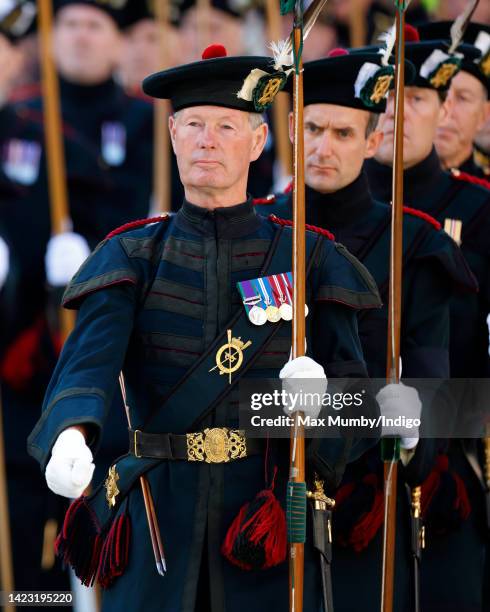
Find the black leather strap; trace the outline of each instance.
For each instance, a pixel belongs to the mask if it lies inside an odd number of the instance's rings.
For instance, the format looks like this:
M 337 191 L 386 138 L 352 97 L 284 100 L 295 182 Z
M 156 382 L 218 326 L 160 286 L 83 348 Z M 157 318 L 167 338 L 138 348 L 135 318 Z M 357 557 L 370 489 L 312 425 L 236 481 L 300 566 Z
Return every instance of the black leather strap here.
M 188 460 L 187 449 L 187 439 L 186 435 L 167 433 L 150 433 L 139 431 L 129 430 L 129 453 L 138 457 L 172 460 Z M 263 448 L 263 441 L 259 439 L 250 439 L 246 438 L 246 450 L 247 456 L 259 454 Z M 136 443 L 136 453 L 135 450 L 135 441 Z

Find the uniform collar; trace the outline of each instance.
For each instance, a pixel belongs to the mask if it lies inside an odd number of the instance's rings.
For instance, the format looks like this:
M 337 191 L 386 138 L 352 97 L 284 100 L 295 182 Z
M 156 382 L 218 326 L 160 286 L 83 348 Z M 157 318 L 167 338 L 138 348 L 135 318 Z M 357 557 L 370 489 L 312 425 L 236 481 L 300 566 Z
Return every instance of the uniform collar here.
M 431 153 L 423 160 L 414 166 L 404 171 L 404 203 L 411 204 L 415 204 L 418 199 L 426 197 L 438 184 L 444 173 L 441 167 L 440 161 L 434 148 L 433 147 Z M 365 165 L 368 175 L 369 183 L 376 198 L 389 202 L 392 200 L 392 167 L 380 163 L 374 160 L 367 160 Z
M 245 202 L 228 207 L 220 207 L 212 210 L 192 204 L 185 199 L 177 214 L 177 223 L 180 228 L 200 235 L 219 238 L 238 238 L 252 233 L 258 229 L 261 223 L 260 217 L 256 213 L 251 196 Z
M 72 82 L 60 77 L 59 79 L 61 96 L 64 100 L 71 99 L 78 104 L 82 101 L 86 102 L 105 103 L 120 92 L 119 87 L 112 78 L 94 85 L 84 85 Z
M 374 204 L 370 193 L 366 175 L 363 171 L 352 183 L 334 193 L 328 194 L 322 194 L 309 187 L 306 187 L 306 208 L 307 222 L 327 229 L 341 227 L 351 224 L 370 210 Z

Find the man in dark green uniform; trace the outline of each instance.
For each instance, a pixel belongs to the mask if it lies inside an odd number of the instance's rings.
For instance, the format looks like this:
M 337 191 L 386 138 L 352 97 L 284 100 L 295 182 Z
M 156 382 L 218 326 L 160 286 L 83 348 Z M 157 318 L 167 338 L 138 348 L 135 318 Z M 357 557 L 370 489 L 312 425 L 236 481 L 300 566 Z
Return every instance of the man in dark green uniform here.
M 288 469 L 288 442 L 278 440 L 262 448 L 236 431 L 238 414 L 227 376 L 220 376 L 219 352 L 229 344 L 232 333 L 244 364 L 229 379 L 276 377 L 290 355 L 290 323 L 267 323 L 256 327 L 247 316 L 235 283 L 286 272 L 291 268 L 292 235 L 288 225 L 258 216 L 246 192 L 249 163 L 260 155 L 268 132 L 253 102 L 271 81 L 269 58 L 224 57 L 225 50 L 217 45 L 205 51 L 203 60 L 154 75 L 145 81 L 145 92 L 156 97 L 170 97 L 175 113 L 170 121 L 171 136 L 186 197 L 177 215 L 150 220 L 114 231 L 97 248 L 71 282 L 64 296 L 64 306 L 79 309 L 77 327 L 65 346 L 46 396 L 44 413 L 29 439 L 29 451 L 39 460 L 51 489 L 64 496 L 79 496 L 92 478 L 94 453 L 120 369 L 126 377 L 131 425 L 129 454 L 117 461 L 106 484 L 89 497 L 77 501 L 68 516 L 57 547 L 87 583 L 96 575 L 109 587 L 104 594 L 104 609 L 191 610 L 254 610 L 287 609 L 287 565 L 277 557 L 265 573 L 256 568 L 264 565 L 261 552 L 248 572 L 224 559 L 220 551 L 229 526 L 242 506 L 264 485 L 264 460 L 277 468 L 274 492 L 283 505 Z M 357 332 L 357 312 L 379 306 L 379 297 L 371 276 L 343 247 L 325 238 L 327 232 L 306 232 L 307 248 L 318 245 L 308 280 L 307 348 L 310 356 L 291 360 L 279 376 L 325 379 L 325 375 L 349 377 L 366 373 Z M 346 442 L 336 439 L 309 446 L 309 469 L 316 469 L 329 487 L 335 486 L 345 461 L 366 450 L 366 443 L 356 439 Z M 138 477 L 146 471 L 152 489 L 167 558 L 167 575 L 162 579 L 155 569 Z M 305 610 L 320 610 L 320 579 L 310 543 L 305 546 Z M 233 445 L 213 463 L 213 446 L 206 443 L 206 436 L 236 436 Z M 384 414 L 399 414 L 400 402 L 388 393 L 381 405 Z M 127 563 L 111 562 L 113 547 L 122 550 Z M 128 520 L 133 526 L 124 546 Z M 280 526 L 274 521 L 270 529 L 275 532 Z M 97 551 L 108 551 L 99 561 Z M 414 416 L 418 406 L 406 409 Z
M 385 305 L 381 310 L 359 313 L 359 333 L 369 374 L 377 378 L 385 378 L 388 317 L 389 250 L 391 225 L 391 207 L 372 198 L 362 167 L 365 159 L 375 154 L 382 138 L 377 128 L 378 116 L 386 107 L 386 96 L 393 77 L 393 68 L 376 48 L 364 51 L 334 50 L 329 58 L 304 64 L 304 81 L 305 169 L 307 222 L 329 229 L 355 255 L 361 260 L 375 278 Z M 403 238 L 404 252 L 401 343 L 402 373 L 405 378 L 444 378 L 448 376 L 448 299 L 458 283 L 476 291 L 476 285 L 455 243 L 428 217 L 422 218 L 408 208 L 405 212 Z M 381 580 L 382 506 L 379 502 L 383 486 L 382 466 L 379 446 L 375 448 L 347 468 L 334 513 L 334 542 L 333 574 L 335 610 L 356 610 L 361 599 L 364 610 L 379 610 Z M 411 550 L 410 507 L 407 501 L 406 484 L 416 485 L 424 479 L 431 466 L 431 444 L 423 440 L 414 454 L 415 440 L 403 440 L 404 466 L 398 483 L 395 610 L 411 610 Z M 283 194 L 258 209 L 291 218 L 291 196 Z M 352 588 L 352 576 L 356 579 L 356 589 Z M 414 69 L 407 63 L 407 75 Z
M 490 310 L 490 253 L 488 237 L 490 230 L 490 192 L 457 172 L 448 173 L 443 171 L 433 145 L 437 127 L 447 111 L 442 101 L 459 62 L 447 54 L 449 43 L 442 41 L 419 41 L 417 29 L 407 28 L 406 56 L 416 66 L 417 78 L 405 90 L 404 152 L 405 159 L 404 182 L 404 196 L 406 203 L 434 216 L 461 245 L 462 251 L 479 283 L 479 293 L 472 296 L 454 296 L 451 301 L 450 316 L 450 372 L 452 378 L 474 379 L 487 377 L 489 360 L 487 317 Z M 485 501 L 482 490 L 481 447 L 474 441 L 453 440 L 449 446 L 448 456 L 440 455 L 435 471 L 421 489 L 427 533 L 427 545 L 422 562 L 422 603 L 425 610 L 465 610 L 482 609 L 482 594 L 487 533 Z M 393 100 L 389 100 L 386 113 L 379 124 L 385 137 L 374 161 L 366 163 L 371 190 L 378 197 L 387 197 L 392 171 L 391 151 L 393 143 Z M 470 395 L 477 390 L 472 386 L 464 398 L 455 398 L 462 412 L 480 399 Z M 466 60 L 472 50 L 466 48 L 463 52 Z M 437 61 L 433 62 L 436 50 L 440 52 Z M 447 581 L 449 573 L 458 579 Z
M 480 50 L 481 56 L 477 58 L 463 56 L 459 73 L 453 78 L 448 94 L 449 110 L 444 120 L 439 124 L 435 140 L 436 150 L 445 169 L 458 169 L 473 176 L 485 178 L 481 156 L 474 145 L 476 135 L 490 117 L 490 105 L 489 101 L 490 87 L 490 26 L 476 23 L 470 23 L 463 37 L 464 42 L 473 45 Z M 421 40 L 450 39 L 451 21 L 429 23 L 418 28 Z

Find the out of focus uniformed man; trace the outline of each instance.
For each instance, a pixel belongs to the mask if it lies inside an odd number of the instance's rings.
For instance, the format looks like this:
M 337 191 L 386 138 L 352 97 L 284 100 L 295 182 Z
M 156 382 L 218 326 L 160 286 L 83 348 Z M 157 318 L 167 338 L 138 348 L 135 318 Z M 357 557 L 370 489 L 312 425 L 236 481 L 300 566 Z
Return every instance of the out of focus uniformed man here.
M 482 55 L 477 59 L 463 55 L 460 72 L 453 78 L 448 94 L 448 113 L 438 126 L 435 142 L 436 149 L 444 169 L 456 169 L 474 176 L 484 177 L 485 162 L 483 155 L 474 144 L 477 135 L 490 117 L 490 63 L 488 59 L 490 51 L 490 26 L 471 22 L 465 32 L 463 40 L 470 45 L 478 44 Z M 439 39 L 449 40 L 452 21 L 434 22 L 418 28 L 422 40 Z
M 450 42 L 442 40 L 421 42 L 417 29 L 407 27 L 406 57 L 415 65 L 417 73 L 415 81 L 405 89 L 404 158 L 404 198 L 407 204 L 433 215 L 461 245 L 461 249 L 479 284 L 479 293 L 472 296 L 455 296 L 451 299 L 450 320 L 450 372 L 452 378 L 471 379 L 488 377 L 489 361 L 487 317 L 490 310 L 490 191 L 472 182 L 477 180 L 456 171 L 450 173 L 443 171 L 433 144 L 438 126 L 446 118 L 449 108 L 443 101 L 451 80 L 459 68 L 459 59 L 448 54 Z M 486 547 L 488 532 L 482 477 L 482 450 L 476 440 L 465 441 L 456 439 L 445 445 L 431 475 L 422 487 L 422 510 L 426 524 L 427 546 L 422 559 L 422 609 L 430 611 L 472 609 L 482 609 Z M 392 162 L 394 104 L 392 98 L 380 123 L 385 138 L 374 160 L 366 163 L 371 190 L 378 197 L 389 197 Z M 455 399 L 462 413 L 479 401 L 479 386 L 453 388 Z M 465 60 L 479 60 L 481 53 L 476 47 L 462 45 L 455 51 L 464 53 Z M 449 573 L 456 579 L 447 581 Z
M 372 197 L 363 165 L 365 160 L 374 156 L 384 135 L 376 128 L 379 116 L 386 108 L 386 97 L 393 79 L 393 68 L 388 57 L 383 58 L 382 49 L 373 47 L 363 50 L 335 49 L 329 57 L 304 64 L 304 97 L 306 212 L 307 222 L 330 230 L 371 272 L 383 297 L 384 308 L 359 314 L 359 333 L 369 373 L 373 378 L 384 379 L 386 371 L 388 318 L 388 289 L 390 273 L 391 206 Z M 477 286 L 457 246 L 440 228 L 436 220 L 406 208 L 403 223 L 403 268 L 401 346 L 402 373 L 404 378 L 447 378 L 449 374 L 449 296 L 463 288 L 476 292 Z M 380 448 L 376 446 L 347 467 L 333 514 L 334 547 L 332 569 L 335 610 L 348 612 L 357 608 L 359 600 L 366 610 L 378 611 L 381 605 L 382 509 L 383 472 Z M 405 487 L 419 485 L 431 470 L 434 457 L 433 444 L 425 440 L 402 440 L 403 465 L 399 472 L 397 505 L 394 608 L 398 611 L 413 609 L 412 560 L 410 507 Z M 291 193 L 267 199 L 258 211 L 275 213 L 280 217 L 292 218 Z M 399 401 L 412 410 L 419 400 L 411 387 L 399 385 Z M 425 414 L 431 410 L 431 397 L 429 393 L 423 400 Z M 412 64 L 406 62 L 407 81 L 413 72 Z M 352 589 L 352 575 L 356 575 L 356 589 Z

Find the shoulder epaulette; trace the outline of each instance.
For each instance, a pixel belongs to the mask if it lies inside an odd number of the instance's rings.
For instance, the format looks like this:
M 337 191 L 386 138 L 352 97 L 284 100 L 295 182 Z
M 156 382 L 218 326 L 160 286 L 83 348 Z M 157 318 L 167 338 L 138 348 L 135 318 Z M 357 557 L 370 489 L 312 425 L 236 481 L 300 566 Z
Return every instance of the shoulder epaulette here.
M 291 181 L 286 187 L 284 190 L 284 193 L 287 194 L 293 191 L 293 181 Z
M 456 169 L 451 169 L 451 175 L 454 179 L 478 185 L 483 187 L 490 190 L 490 181 L 479 177 L 474 176 Z
M 261 198 L 254 198 L 252 202 L 254 206 L 258 205 L 271 204 L 275 203 L 276 199 L 276 197 L 274 194 L 270 194 L 266 196 Z
M 170 215 L 166 214 L 162 215 L 133 221 L 125 224 L 115 229 L 108 234 L 105 239 L 107 240 L 115 236 L 130 230 L 145 226 L 152 223 L 156 223 L 170 220 Z
M 440 230 L 442 227 L 440 223 L 436 219 L 430 215 L 424 212 L 414 208 L 403 206 L 403 212 L 410 215 L 418 217 L 424 220 L 433 226 L 435 229 Z
M 34 83 L 18 87 L 13 91 L 9 97 L 9 102 L 13 103 L 17 103 L 26 101 L 31 99 L 40 97 L 42 95 L 40 83 Z
M 15 110 L 16 114 L 20 119 L 29 121 L 43 128 L 44 122 L 44 115 L 42 111 L 37 110 L 19 106 Z M 63 121 L 62 122 L 61 127 L 63 135 L 69 138 L 76 139 L 77 134 L 73 127 Z
M 305 224 L 305 229 L 322 235 L 333 241 L 335 240 L 335 235 L 323 228 L 307 224 Z M 279 218 L 276 215 L 272 214 L 267 218 L 278 225 L 292 227 L 293 225 L 293 221 Z

